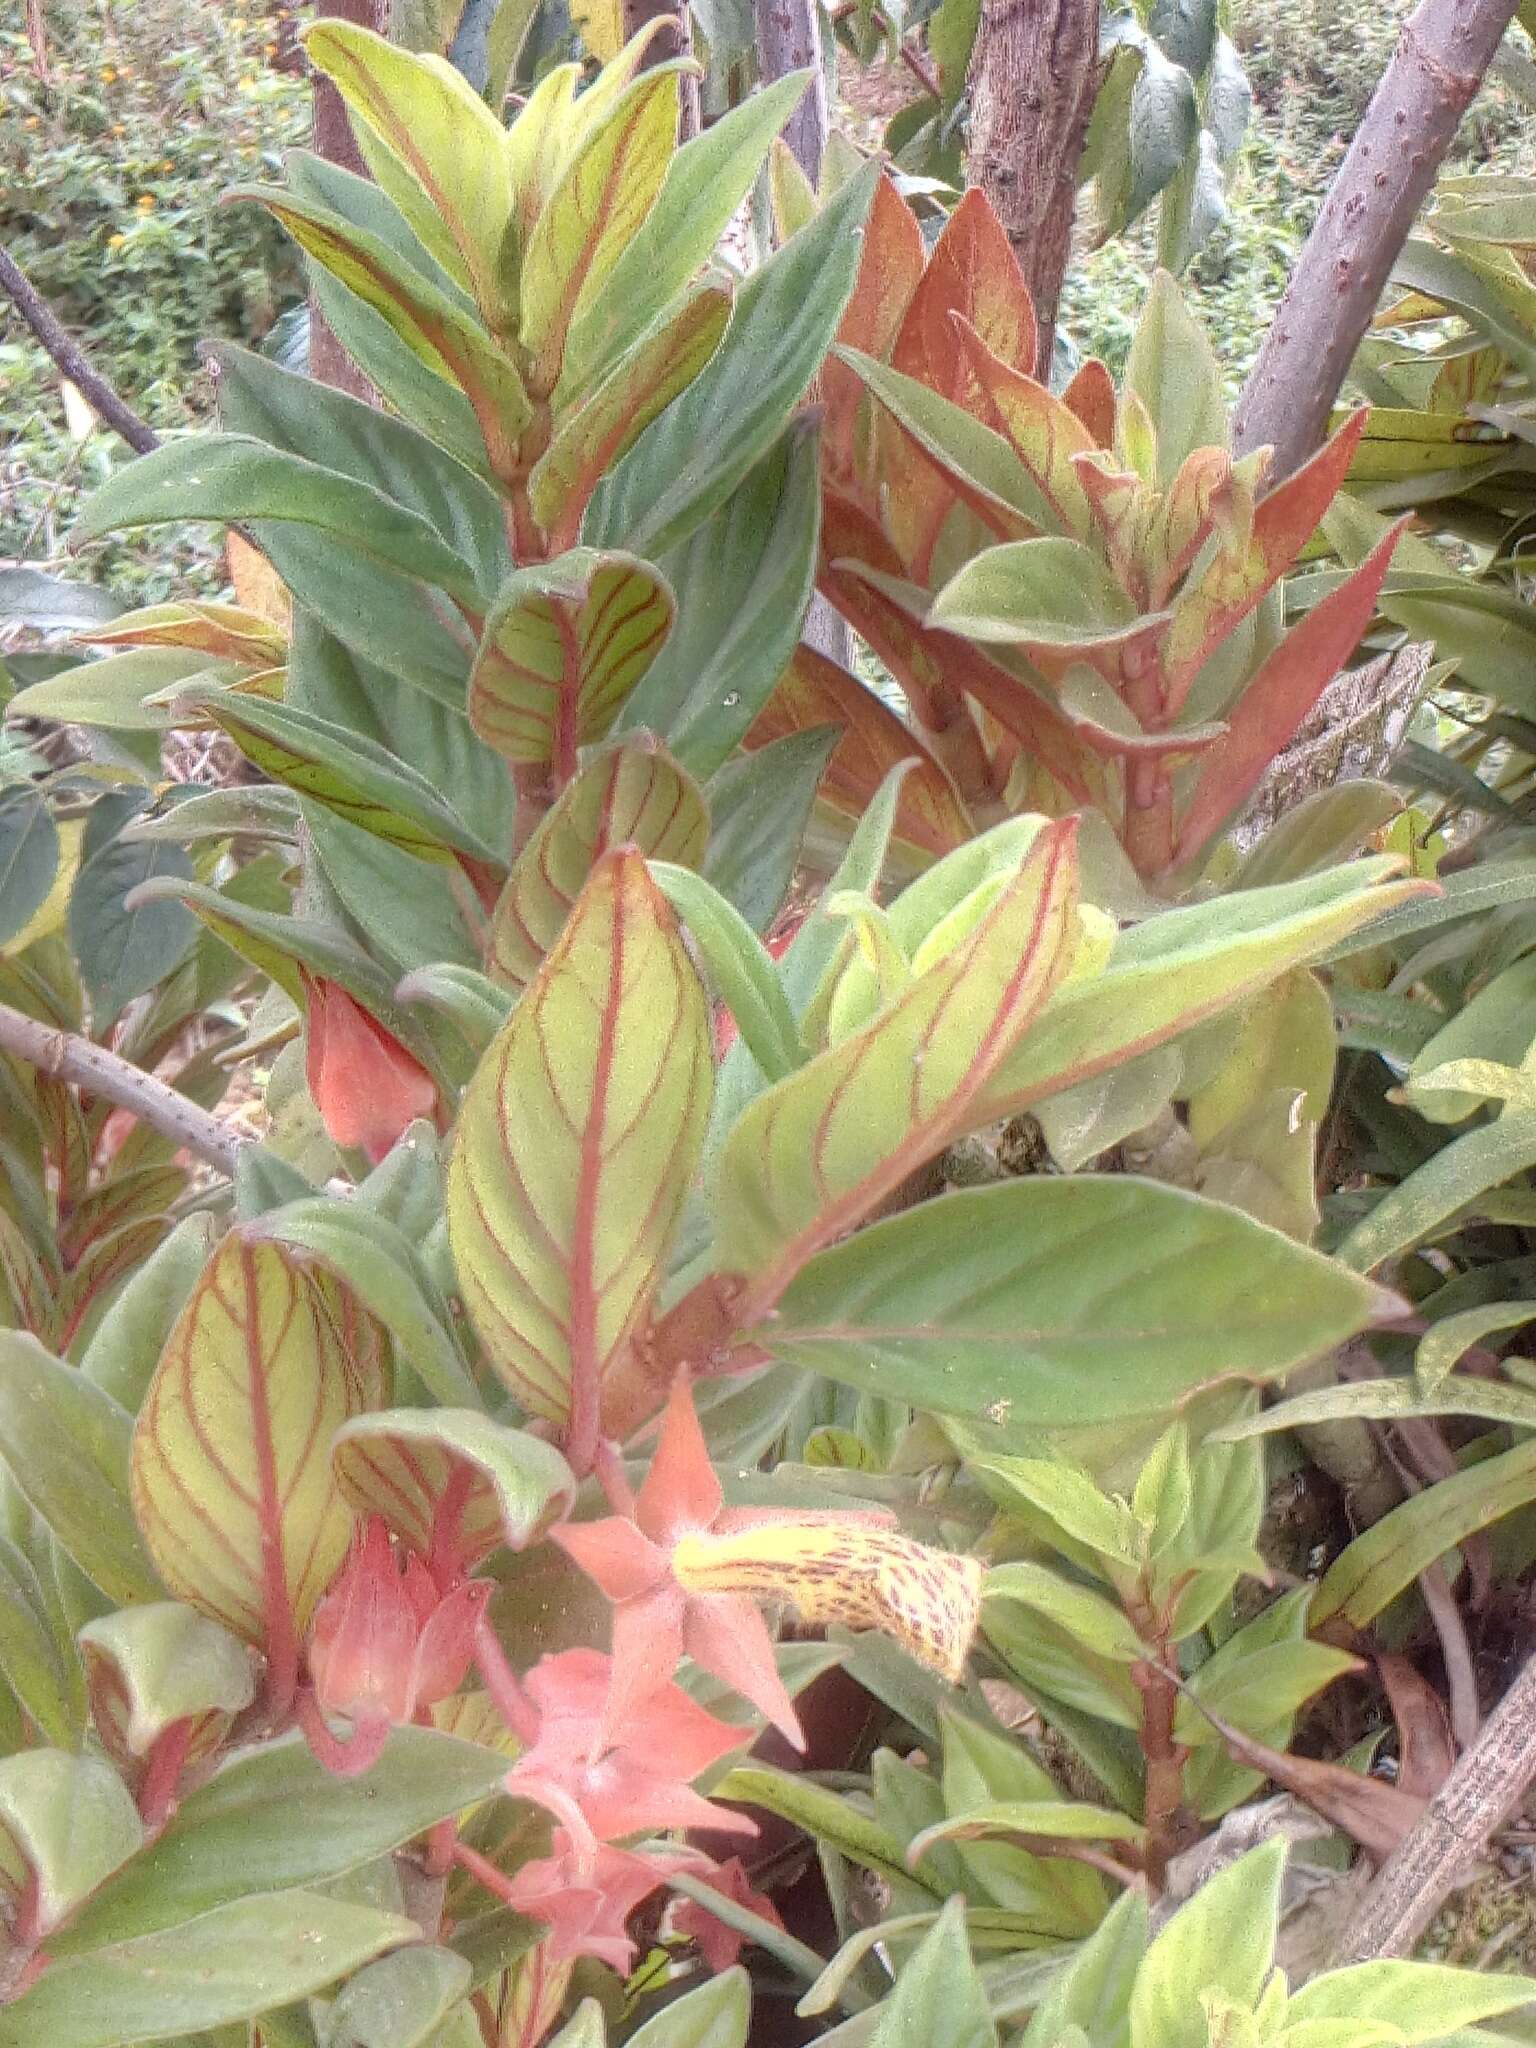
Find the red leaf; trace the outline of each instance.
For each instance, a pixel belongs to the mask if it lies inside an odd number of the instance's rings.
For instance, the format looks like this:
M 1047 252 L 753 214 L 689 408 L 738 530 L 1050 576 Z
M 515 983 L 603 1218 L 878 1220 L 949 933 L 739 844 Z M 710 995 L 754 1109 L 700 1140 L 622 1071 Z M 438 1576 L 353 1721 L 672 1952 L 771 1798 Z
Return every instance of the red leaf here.
M 1090 358 L 1081 365 L 1062 394 L 1063 401 L 1077 416 L 1088 430 L 1097 448 L 1109 448 L 1113 443 L 1116 409 L 1116 396 L 1112 378 L 1106 365 L 1097 358 Z
M 880 179 L 866 226 L 858 278 L 837 333 L 838 342 L 884 361 L 887 357 L 922 275 L 926 257 L 921 231 L 914 215 L 888 178 Z M 869 468 L 868 449 L 861 463 L 857 422 L 866 394 L 862 382 L 849 367 L 830 355 L 819 377 L 825 413 L 821 450 L 827 475 L 848 482 Z
M 1386 535 L 1364 564 L 1343 584 L 1317 605 L 1263 663 L 1230 716 L 1229 731 L 1208 755 L 1179 831 L 1175 863 L 1190 859 L 1256 788 L 1269 764 L 1292 737 L 1332 678 L 1341 670 L 1370 623 L 1393 553 L 1407 522 L 1401 522 Z

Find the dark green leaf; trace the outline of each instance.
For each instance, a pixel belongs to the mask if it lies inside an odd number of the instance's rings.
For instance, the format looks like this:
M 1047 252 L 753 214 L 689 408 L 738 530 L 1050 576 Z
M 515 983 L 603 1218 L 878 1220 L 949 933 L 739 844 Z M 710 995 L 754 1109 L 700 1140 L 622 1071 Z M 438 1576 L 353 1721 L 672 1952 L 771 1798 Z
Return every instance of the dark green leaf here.
M 116 1017 L 128 1001 L 154 987 L 186 959 L 197 939 L 197 921 L 181 904 L 162 900 L 126 909 L 126 896 L 157 877 L 190 882 L 194 869 L 182 849 L 163 843 L 131 843 L 114 839 L 85 864 L 74 884 L 69 909 L 70 938 L 99 1026 Z
M 0 944 L 5 944 L 21 932 L 47 898 L 58 866 L 59 838 L 43 792 L 24 784 L 0 789 Z
M 707 789 L 713 824 L 704 875 L 758 933 L 766 931 L 785 901 L 821 778 L 841 735 L 837 727 L 821 727 L 790 735 L 728 761 L 712 778 Z

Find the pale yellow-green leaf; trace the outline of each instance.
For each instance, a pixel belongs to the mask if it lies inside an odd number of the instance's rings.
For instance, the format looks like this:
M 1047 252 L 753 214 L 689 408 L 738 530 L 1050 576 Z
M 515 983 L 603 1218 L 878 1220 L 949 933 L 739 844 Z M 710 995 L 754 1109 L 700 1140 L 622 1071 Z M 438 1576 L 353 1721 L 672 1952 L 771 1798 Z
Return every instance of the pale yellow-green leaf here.
M 712 1074 L 708 1005 L 674 920 L 638 852 L 619 848 L 596 866 L 554 947 L 466 1089 L 448 1175 L 448 1228 L 463 1298 L 492 1365 L 528 1411 L 565 1427 L 574 1464 L 595 1444 L 603 1382 L 626 1355 L 660 1278 L 668 1241 L 693 1177 L 710 1109 Z
M 230 1232 L 220 1243 L 171 1333 L 141 1408 L 132 1448 L 130 1496 L 146 1546 L 169 1591 L 276 1659 L 289 1656 L 347 1548 L 353 1519 L 330 1468 L 330 1440 L 345 1420 L 387 1403 L 389 1376 L 383 1334 L 346 1288 L 293 1250 L 243 1229 Z

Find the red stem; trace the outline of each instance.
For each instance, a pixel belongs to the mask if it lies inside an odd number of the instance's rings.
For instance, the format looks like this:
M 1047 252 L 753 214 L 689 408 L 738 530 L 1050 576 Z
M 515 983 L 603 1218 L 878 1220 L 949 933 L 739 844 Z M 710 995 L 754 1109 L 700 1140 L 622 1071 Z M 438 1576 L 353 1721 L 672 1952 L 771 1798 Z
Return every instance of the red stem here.
M 195 1718 L 188 1715 L 164 1729 L 151 1748 L 138 1797 L 139 1812 L 147 1830 L 157 1831 L 169 1817 L 195 1728 Z
M 539 1716 L 512 1669 L 488 1616 L 482 1613 L 477 1625 L 475 1643 L 475 1661 L 496 1709 L 511 1732 L 525 1745 L 533 1745 L 539 1734 Z

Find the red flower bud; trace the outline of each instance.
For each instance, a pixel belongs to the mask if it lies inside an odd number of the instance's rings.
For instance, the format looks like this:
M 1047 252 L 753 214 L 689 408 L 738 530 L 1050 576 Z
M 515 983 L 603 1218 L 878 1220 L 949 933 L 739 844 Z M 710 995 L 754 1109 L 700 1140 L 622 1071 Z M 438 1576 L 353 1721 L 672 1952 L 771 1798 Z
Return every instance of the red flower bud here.
M 413 1120 L 434 1115 L 439 1094 L 431 1076 L 394 1036 L 335 982 L 304 973 L 302 977 L 308 1006 L 306 1073 L 309 1087 L 329 1136 L 342 1148 L 361 1148 L 372 1163 L 378 1164 Z
M 419 1710 L 451 1695 L 461 1683 L 472 1659 L 476 1623 L 492 1588 L 487 1581 L 467 1581 L 441 1596 L 419 1558 L 413 1555 L 400 1567 L 384 1520 L 375 1514 L 364 1525 L 346 1561 L 315 1613 L 307 1659 L 321 1711 L 347 1715 L 359 1724 L 408 1723 Z

